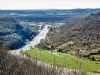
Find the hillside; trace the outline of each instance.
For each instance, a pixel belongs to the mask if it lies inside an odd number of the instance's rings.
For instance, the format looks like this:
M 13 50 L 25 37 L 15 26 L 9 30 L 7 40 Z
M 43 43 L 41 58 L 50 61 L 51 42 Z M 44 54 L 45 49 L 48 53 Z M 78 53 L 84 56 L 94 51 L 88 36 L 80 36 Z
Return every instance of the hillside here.
M 2 49 L 0 45 L 0 75 L 60 75 L 57 73 L 59 73 L 57 68 L 56 68 L 52 66 L 53 67 L 45 66 L 43 65 L 45 64 L 38 64 L 38 60 L 33 59 L 32 61 L 29 56 L 28 58 L 27 56 L 27 59 L 23 57 L 23 58 L 19 55 L 20 56 L 11 55 L 8 51 L 8 49 L 6 52 L 6 49 Z
M 12 18 L 8 17 L 0 17 L 0 45 L 4 46 L 2 45 L 4 45 L 8 47 L 10 49 L 16 49 L 24 45 L 25 44 L 25 40 L 28 39 L 32 39 L 30 37 L 34 34 L 35 35 L 37 35 L 28 29 L 22 26 L 18 23 Z
M 99 36 L 100 38 L 100 13 L 96 13 L 98 14 L 92 14 L 81 20 L 76 21 L 68 25 L 65 25 L 67 26 L 58 33 L 58 37 L 59 36 L 62 37 L 57 40 L 63 39 L 62 40 L 66 39 L 66 40 L 81 39 L 94 39 L 98 40 L 96 39 L 100 40 Z M 57 36 L 57 33 L 56 35 L 53 37 Z M 62 36 L 60 36 L 61 33 Z
M 65 44 L 67 45 L 63 45 L 65 46 L 59 49 L 61 50 L 58 49 L 58 51 L 63 52 L 69 53 L 73 55 L 76 55 L 82 57 L 87 57 L 92 59 L 93 58 L 93 60 L 97 60 L 95 59 L 94 58 L 94 57 L 98 58 L 99 61 L 100 59 L 100 55 L 99 57 L 100 51 L 100 12 L 97 13 L 93 13 L 86 17 L 86 18 L 76 21 L 73 22 L 69 24 L 65 24 L 67 25 L 59 32 L 51 32 L 48 34 L 49 38 L 50 39 L 46 39 L 44 43 L 42 43 L 42 46 L 44 46 L 44 48 L 48 47 L 47 45 L 53 46 L 52 47 L 53 49 L 57 48 L 59 48 L 60 45 Z M 75 43 L 72 45 L 68 45 L 66 43 L 68 42 L 71 41 Z M 44 45 L 47 44 L 46 46 Z

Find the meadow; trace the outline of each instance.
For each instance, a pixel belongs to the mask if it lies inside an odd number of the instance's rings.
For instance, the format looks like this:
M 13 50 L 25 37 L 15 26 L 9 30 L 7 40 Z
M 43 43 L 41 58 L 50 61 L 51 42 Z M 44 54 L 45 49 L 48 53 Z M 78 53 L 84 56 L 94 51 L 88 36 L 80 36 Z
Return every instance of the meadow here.
M 61 67 L 75 69 L 80 69 L 85 71 L 92 72 L 100 71 L 100 63 L 95 61 L 91 61 L 86 59 L 78 58 L 74 56 L 67 54 L 54 51 L 38 50 L 40 49 L 34 48 L 33 49 L 26 51 L 22 52 L 25 53 L 27 55 L 31 56 L 31 57 L 39 60 L 45 63 L 53 64 L 58 66 Z

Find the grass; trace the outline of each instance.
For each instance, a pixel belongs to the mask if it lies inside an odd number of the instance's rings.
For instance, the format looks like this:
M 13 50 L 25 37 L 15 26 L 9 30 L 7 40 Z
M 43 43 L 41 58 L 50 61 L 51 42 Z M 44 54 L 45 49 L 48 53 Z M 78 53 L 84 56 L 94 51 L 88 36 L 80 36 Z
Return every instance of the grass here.
M 96 71 L 100 71 L 100 63 L 94 62 L 95 61 L 90 61 L 86 59 L 83 59 L 77 58 L 74 56 L 72 56 L 68 54 L 56 52 L 52 52 L 52 53 L 49 51 L 43 50 L 39 50 L 36 48 L 33 49 L 29 51 L 25 51 L 24 53 L 29 55 L 34 58 L 38 58 L 40 61 L 52 64 L 56 64 L 56 65 L 68 68 L 72 68 L 81 69 L 85 71 L 89 71 L 92 72 Z

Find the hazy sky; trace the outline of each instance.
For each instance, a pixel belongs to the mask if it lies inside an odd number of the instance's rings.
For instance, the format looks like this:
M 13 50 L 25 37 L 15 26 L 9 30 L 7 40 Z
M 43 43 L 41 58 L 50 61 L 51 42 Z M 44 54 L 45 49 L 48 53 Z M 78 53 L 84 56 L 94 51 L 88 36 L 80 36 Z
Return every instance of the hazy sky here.
M 80 8 L 100 8 L 100 0 L 0 0 L 0 9 L 65 9 Z

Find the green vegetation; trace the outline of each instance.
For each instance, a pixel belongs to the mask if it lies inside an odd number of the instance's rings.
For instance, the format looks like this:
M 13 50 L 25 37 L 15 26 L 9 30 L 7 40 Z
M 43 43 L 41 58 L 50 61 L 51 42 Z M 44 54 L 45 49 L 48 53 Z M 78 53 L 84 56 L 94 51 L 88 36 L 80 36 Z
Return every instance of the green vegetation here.
M 100 70 L 100 63 L 98 62 L 91 61 L 84 59 L 77 58 L 68 54 L 62 53 L 57 52 L 53 51 L 52 52 L 44 50 L 40 50 L 36 48 L 33 49 L 28 51 L 23 52 L 27 55 L 29 55 L 34 58 L 41 60 L 43 62 L 49 63 L 52 64 L 56 64 L 56 65 L 69 68 L 82 69 L 86 71 L 92 71 L 92 72 Z

